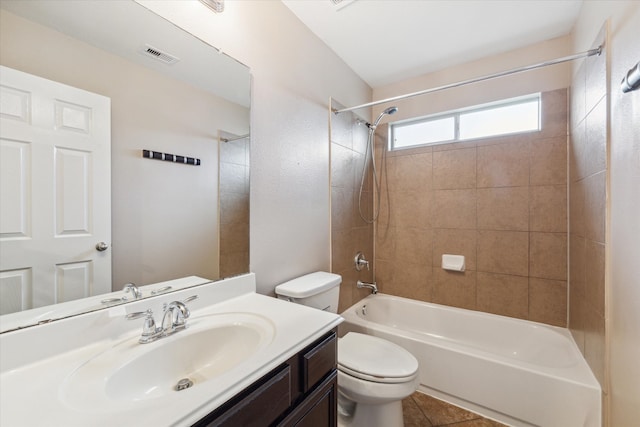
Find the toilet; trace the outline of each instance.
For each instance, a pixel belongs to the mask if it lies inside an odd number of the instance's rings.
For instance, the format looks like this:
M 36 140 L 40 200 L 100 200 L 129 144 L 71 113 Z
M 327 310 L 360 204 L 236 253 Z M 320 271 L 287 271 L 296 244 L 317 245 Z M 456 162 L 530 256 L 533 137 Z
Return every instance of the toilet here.
M 413 355 L 401 347 L 384 339 L 359 333 L 350 332 L 338 340 L 338 398 L 339 426 L 350 427 L 403 427 L 402 405 L 401 401 L 415 391 L 418 385 L 418 363 Z M 335 313 L 337 312 L 341 276 L 326 272 L 315 272 L 278 285 L 275 289 L 277 298 Z

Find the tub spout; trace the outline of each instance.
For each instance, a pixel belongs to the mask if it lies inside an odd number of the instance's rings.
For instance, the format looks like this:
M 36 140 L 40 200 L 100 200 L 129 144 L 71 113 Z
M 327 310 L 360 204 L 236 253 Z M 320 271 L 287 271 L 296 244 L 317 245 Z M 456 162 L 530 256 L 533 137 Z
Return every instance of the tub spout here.
M 358 280 L 357 283 L 357 288 L 367 288 L 372 290 L 372 294 L 377 294 L 378 291 L 376 283 L 368 283 Z

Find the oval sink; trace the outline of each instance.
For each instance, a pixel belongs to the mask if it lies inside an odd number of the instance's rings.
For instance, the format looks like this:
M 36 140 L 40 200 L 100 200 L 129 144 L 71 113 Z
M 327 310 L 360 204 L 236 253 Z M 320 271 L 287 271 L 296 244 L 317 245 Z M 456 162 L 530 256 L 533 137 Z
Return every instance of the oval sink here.
M 87 361 L 72 373 L 64 382 L 61 389 L 61 397 L 64 402 L 78 409 L 86 410 L 105 400 L 115 403 L 137 402 L 185 392 L 176 387 L 180 380 L 189 385 L 186 389 L 195 388 L 226 373 L 242 364 L 266 346 L 274 337 L 274 327 L 268 319 L 248 313 L 227 313 L 211 315 L 189 320 L 187 329 L 148 344 L 138 344 L 138 335 L 127 339 Z

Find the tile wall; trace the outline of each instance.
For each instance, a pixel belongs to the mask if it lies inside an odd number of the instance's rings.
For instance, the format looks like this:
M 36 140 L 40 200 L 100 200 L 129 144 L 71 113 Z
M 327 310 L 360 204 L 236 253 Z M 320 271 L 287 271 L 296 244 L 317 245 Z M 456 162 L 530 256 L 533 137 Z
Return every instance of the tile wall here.
M 249 138 L 226 142 L 220 142 L 220 167 L 219 171 L 220 185 L 219 189 L 220 207 L 220 277 L 228 277 L 249 271 L 249 164 L 250 142 Z M 230 139 L 236 137 L 232 135 L 225 135 Z
M 379 126 L 376 135 L 376 157 L 387 156 L 382 178 L 381 213 L 376 230 L 376 280 L 383 293 L 563 326 L 567 319 L 567 90 L 562 89 L 542 94 L 542 130 L 538 132 L 390 152 L 383 150 L 387 143 L 387 126 Z M 465 255 L 466 272 L 449 272 L 441 268 L 442 253 Z
M 607 243 L 605 223 L 606 219 L 608 135 L 606 49 L 601 55 L 587 58 L 583 61 L 573 79 L 571 91 L 571 109 L 569 155 L 570 230 L 569 235 L 569 273 L 570 277 L 569 326 L 574 338 L 606 394 L 605 369 L 605 254 Z M 594 47 L 604 42 L 604 29 L 597 39 Z
M 331 271 L 341 275 L 343 279 L 340 290 L 339 313 L 371 293 L 366 289 L 356 289 L 357 279 L 368 283 L 373 280 L 374 251 L 373 246 L 373 226 L 362 220 L 359 213 L 358 200 L 367 142 L 368 129 L 365 124 L 361 124 L 353 113 L 343 113 L 339 115 L 331 114 L 331 252 Z M 372 214 L 371 169 L 367 170 L 362 200 L 363 214 L 369 219 Z M 359 272 L 354 268 L 354 258 L 358 250 L 362 252 L 370 262 L 370 270 L 364 269 Z M 334 107 L 341 108 L 334 102 Z

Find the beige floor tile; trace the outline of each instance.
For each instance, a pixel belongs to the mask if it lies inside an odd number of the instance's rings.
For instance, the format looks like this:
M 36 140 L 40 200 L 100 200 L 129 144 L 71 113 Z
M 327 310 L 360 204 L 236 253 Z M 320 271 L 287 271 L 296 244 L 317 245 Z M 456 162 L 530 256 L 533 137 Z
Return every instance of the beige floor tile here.
M 462 421 L 472 420 L 480 418 L 479 415 L 437 399 L 422 393 L 416 392 L 412 396 L 417 405 L 426 416 L 432 424 L 434 426 L 438 426 L 450 424 Z

